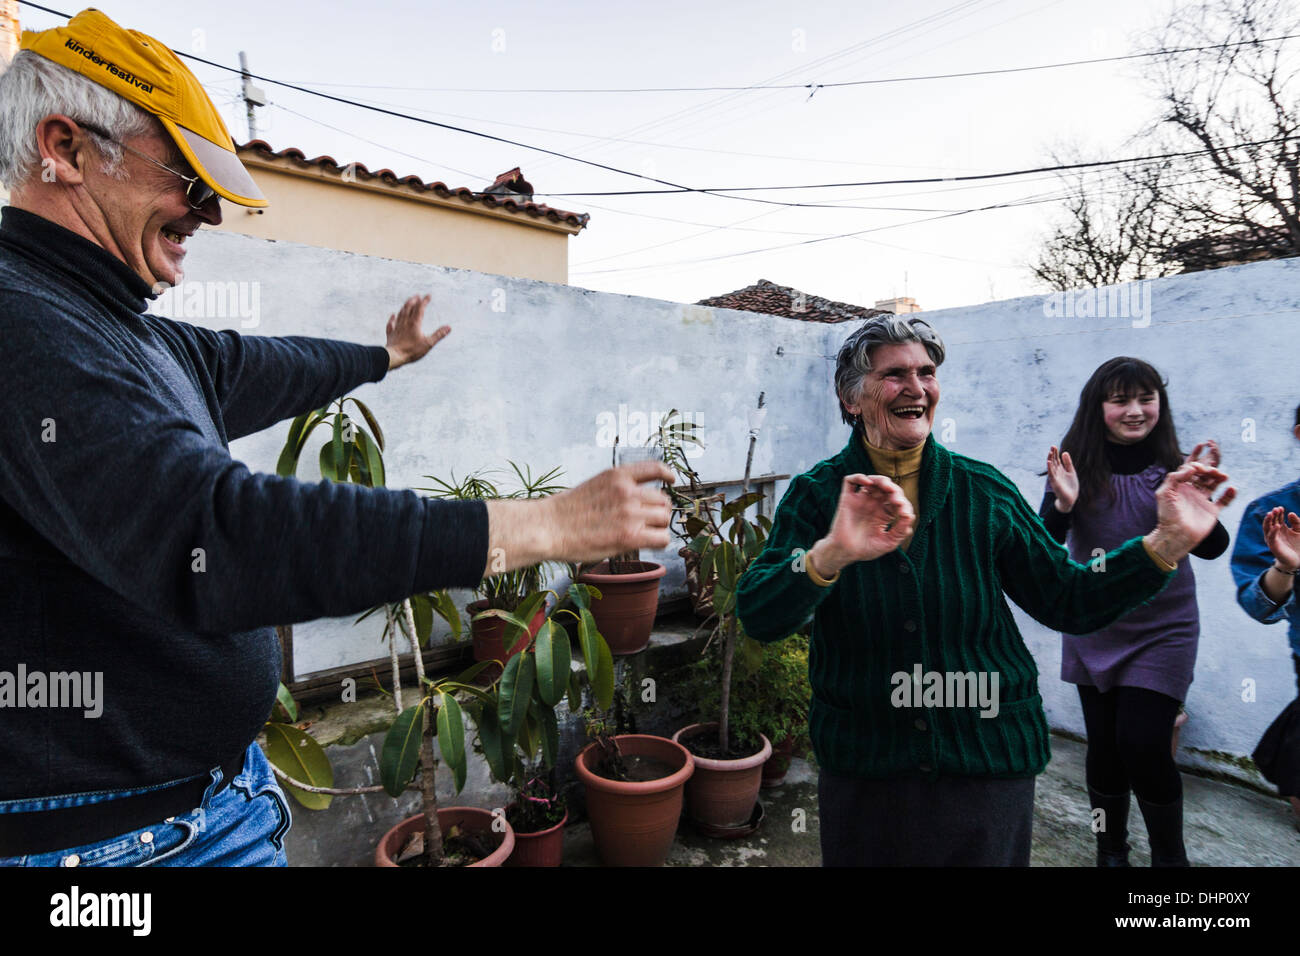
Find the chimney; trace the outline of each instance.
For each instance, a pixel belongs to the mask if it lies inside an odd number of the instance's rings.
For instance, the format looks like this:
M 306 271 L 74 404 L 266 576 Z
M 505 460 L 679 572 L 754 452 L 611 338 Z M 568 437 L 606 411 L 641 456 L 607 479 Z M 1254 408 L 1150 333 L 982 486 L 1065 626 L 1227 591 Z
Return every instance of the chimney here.
M 909 314 L 922 311 L 914 298 L 908 297 L 897 297 L 884 300 L 880 300 L 875 303 L 875 308 L 898 314 Z
M 517 167 L 497 176 L 493 184 L 485 190 L 486 194 L 496 195 L 525 202 L 533 202 L 533 186 L 525 180 L 520 169 Z
M 19 21 L 17 0 L 0 0 L 0 65 L 7 66 L 19 49 L 21 32 Z

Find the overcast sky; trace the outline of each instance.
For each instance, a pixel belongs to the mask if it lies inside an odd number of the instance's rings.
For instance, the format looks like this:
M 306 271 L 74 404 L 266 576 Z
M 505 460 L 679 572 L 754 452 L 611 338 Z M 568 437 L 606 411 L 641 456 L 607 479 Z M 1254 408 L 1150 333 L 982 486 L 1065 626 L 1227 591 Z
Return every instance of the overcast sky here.
M 1158 110 L 1137 61 L 990 76 L 825 89 L 739 92 L 533 93 L 518 90 L 732 86 L 772 83 L 825 83 L 1026 66 L 1131 53 L 1144 32 L 1168 19 L 1170 0 L 931 0 L 909 3 L 768 0 L 620 3 L 573 0 L 444 4 L 382 0 L 367 3 L 107 0 L 97 5 L 121 24 L 220 63 L 236 66 L 242 49 L 257 73 L 693 187 L 770 186 L 938 177 L 1048 166 L 1052 150 L 1074 143 L 1086 159 L 1136 155 L 1128 141 Z M 1057 210 L 1058 179 L 1044 174 L 975 188 L 958 183 L 744 193 L 752 199 L 836 204 L 837 208 L 797 208 L 708 195 L 574 197 L 544 194 L 663 188 L 656 184 L 509 145 L 374 113 L 262 82 L 272 104 L 257 111 L 258 135 L 273 146 L 481 189 L 499 172 L 519 165 L 543 202 L 592 215 L 589 227 L 569 242 L 572 284 L 688 303 L 766 279 L 858 305 L 908 293 L 928 310 L 1040 292 L 1026 266 Z M 237 76 L 193 63 L 241 143 L 248 136 Z M 61 21 L 23 5 L 23 26 L 39 30 Z M 947 213 L 1024 200 L 1030 203 L 918 223 Z M 45 5 L 75 13 L 81 7 L 59 0 Z M 857 231 L 859 236 L 805 242 Z

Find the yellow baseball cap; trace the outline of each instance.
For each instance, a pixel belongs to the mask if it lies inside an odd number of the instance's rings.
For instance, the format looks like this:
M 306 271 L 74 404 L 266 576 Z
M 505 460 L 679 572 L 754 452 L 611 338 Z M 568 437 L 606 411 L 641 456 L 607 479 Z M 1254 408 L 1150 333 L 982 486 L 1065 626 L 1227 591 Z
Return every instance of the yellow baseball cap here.
M 197 78 L 164 43 L 136 31 L 125 30 L 100 11 L 91 8 L 73 17 L 66 26 L 40 31 L 23 31 L 21 47 L 89 78 L 158 118 L 196 173 L 223 198 L 243 206 L 264 207 L 269 204 L 237 156 L 231 137 L 218 111 Z

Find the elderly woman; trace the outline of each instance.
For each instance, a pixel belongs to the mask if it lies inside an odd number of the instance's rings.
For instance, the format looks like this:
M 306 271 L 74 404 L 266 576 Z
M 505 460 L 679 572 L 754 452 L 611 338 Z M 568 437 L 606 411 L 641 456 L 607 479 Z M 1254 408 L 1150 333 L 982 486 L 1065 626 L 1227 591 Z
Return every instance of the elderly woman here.
M 940 336 L 922 319 L 887 316 L 869 318 L 838 353 L 835 384 L 843 418 L 854 430 L 844 450 L 794 479 L 780 504 L 766 546 L 738 585 L 738 611 L 747 633 L 764 643 L 784 638 L 812 618 L 810 731 L 819 766 L 820 831 L 824 865 L 1028 865 L 1035 777 L 1049 762 L 1049 741 L 1035 663 L 1013 620 L 1007 597 L 1048 628 L 1082 635 L 1102 628 L 1165 588 L 1180 561 L 1210 530 L 1235 491 L 1211 499 L 1227 475 L 1195 461 L 1170 474 L 1158 490 L 1158 525 L 1087 566 L 1078 564 L 1049 535 L 1014 483 L 990 465 L 952 453 L 930 435 L 940 391 L 937 372 L 946 354 Z

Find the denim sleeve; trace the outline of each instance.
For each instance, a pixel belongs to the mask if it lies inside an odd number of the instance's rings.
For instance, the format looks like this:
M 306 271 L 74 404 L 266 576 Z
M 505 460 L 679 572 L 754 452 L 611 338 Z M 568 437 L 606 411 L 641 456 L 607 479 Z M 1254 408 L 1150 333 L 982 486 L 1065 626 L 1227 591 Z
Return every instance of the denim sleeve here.
M 1237 588 L 1238 604 L 1253 618 L 1268 625 L 1285 619 L 1300 620 L 1300 611 L 1294 587 L 1287 601 L 1281 604 L 1274 603 L 1263 590 L 1261 581 L 1274 560 L 1262 533 L 1262 521 L 1273 505 L 1262 500 L 1254 503 L 1248 508 L 1241 521 L 1231 561 L 1231 569 Z

